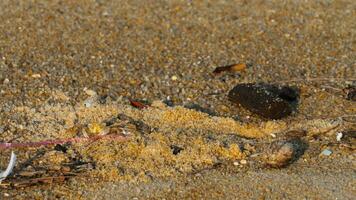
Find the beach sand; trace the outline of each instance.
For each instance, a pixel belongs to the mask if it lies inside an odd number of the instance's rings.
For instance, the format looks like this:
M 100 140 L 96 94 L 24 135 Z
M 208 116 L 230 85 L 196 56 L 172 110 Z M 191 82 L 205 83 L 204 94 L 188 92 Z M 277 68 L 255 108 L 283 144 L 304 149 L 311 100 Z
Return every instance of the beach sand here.
M 345 88 L 355 87 L 356 72 L 355 57 L 355 1 L 219 1 L 16 1 L 2 0 L 0 6 L 0 141 L 16 143 L 37 142 L 59 139 L 96 137 L 101 134 L 116 135 L 116 139 L 105 136 L 101 139 L 54 146 L 28 147 L 0 149 L 0 169 L 5 170 L 12 150 L 18 157 L 13 174 L 0 184 L 1 199 L 206 199 L 351 199 L 355 194 L 355 102 L 346 98 Z M 227 94 L 236 84 L 255 82 L 287 85 L 299 88 L 300 96 L 296 113 L 279 120 L 265 119 L 228 100 Z M 292 163 L 282 168 L 272 168 L 266 165 L 262 158 L 272 142 L 286 137 L 291 131 L 306 133 L 301 138 L 306 147 L 304 154 Z M 247 63 L 247 69 L 241 72 L 223 72 L 217 75 L 212 73 L 216 67 L 235 63 Z M 129 100 L 142 101 L 147 107 L 142 109 L 133 107 Z M 323 150 L 330 150 L 332 155 L 322 155 Z M 340 142 L 336 137 L 338 133 L 343 133 Z

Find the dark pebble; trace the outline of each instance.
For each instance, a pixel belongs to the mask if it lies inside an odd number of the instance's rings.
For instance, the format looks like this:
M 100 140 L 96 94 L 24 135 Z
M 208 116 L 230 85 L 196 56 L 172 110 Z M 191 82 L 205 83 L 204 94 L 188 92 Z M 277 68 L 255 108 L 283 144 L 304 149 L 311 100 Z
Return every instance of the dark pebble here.
M 269 119 L 280 119 L 286 117 L 296 110 L 297 104 L 299 98 L 299 94 L 298 90 L 287 86 L 272 85 L 263 83 L 248 83 L 246 84 L 238 84 L 229 92 L 228 96 L 230 101 L 240 104 L 243 107 L 254 113 Z
M 166 99 L 166 100 L 163 101 L 163 104 L 164 102 L 167 106 L 172 107 L 174 106 L 174 102 L 171 100 Z
M 350 87 L 346 89 L 346 99 L 352 101 L 356 101 L 356 88 L 354 87 Z
M 105 104 L 107 101 L 108 95 L 103 95 L 99 97 L 98 100 L 100 104 Z
M 59 151 L 65 153 L 66 153 L 68 149 L 67 145 L 62 145 L 59 144 L 55 145 L 54 149 L 57 151 Z

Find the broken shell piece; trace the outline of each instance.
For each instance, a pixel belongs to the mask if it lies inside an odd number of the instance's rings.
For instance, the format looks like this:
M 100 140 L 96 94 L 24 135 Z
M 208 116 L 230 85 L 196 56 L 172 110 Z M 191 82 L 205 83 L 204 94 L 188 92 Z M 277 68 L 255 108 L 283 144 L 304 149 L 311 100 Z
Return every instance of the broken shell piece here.
M 239 166 L 239 162 L 238 161 L 234 161 L 233 164 L 235 166 Z
M 97 104 L 98 100 L 98 96 L 91 96 L 84 101 L 84 106 L 88 108 L 93 106 L 93 105 Z
M 16 163 L 16 155 L 12 152 L 11 151 L 11 156 L 10 161 L 5 171 L 1 172 L 0 175 L 0 183 L 7 178 L 7 176 L 11 174 Z
M 336 139 L 337 141 L 341 141 L 342 137 L 343 137 L 343 133 L 342 132 L 338 132 L 336 135 Z
M 332 153 L 332 151 L 328 149 L 326 149 L 322 151 L 320 155 L 325 156 L 330 156 Z
M 97 94 L 94 90 L 86 89 L 83 91 L 89 96 L 97 96 Z
M 294 148 L 292 144 L 290 143 L 285 143 L 274 149 L 269 156 L 268 154 L 266 162 L 269 166 L 274 167 L 282 167 L 288 164 L 290 160 L 292 160 L 294 152 Z
M 305 150 L 304 144 L 301 140 L 297 139 L 286 141 L 285 140 L 273 142 L 269 147 L 264 157 L 265 163 L 271 167 L 278 168 L 287 166 L 289 164 L 303 154 Z

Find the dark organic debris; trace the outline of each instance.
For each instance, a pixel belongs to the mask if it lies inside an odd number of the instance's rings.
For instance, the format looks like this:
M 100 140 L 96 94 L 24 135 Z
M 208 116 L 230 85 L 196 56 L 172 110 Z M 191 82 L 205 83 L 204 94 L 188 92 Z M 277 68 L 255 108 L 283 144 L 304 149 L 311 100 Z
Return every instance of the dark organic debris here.
M 356 139 L 356 130 L 347 130 L 343 132 L 345 140 L 346 139 L 351 139 L 349 140 L 353 139 Z
M 171 146 L 172 152 L 174 155 L 180 154 L 179 153 L 183 150 L 185 150 L 183 148 L 175 145 L 171 145 L 170 148 Z
M 213 72 L 213 73 L 218 74 L 224 71 L 236 72 L 237 71 L 242 71 L 246 69 L 247 65 L 243 63 L 238 63 L 240 64 L 234 64 L 225 66 L 217 67 L 215 69 Z
M 20 188 L 38 185 L 45 184 L 51 184 L 56 183 L 63 182 L 67 180 L 72 177 L 77 176 L 81 173 L 85 172 L 89 170 L 95 169 L 95 163 L 91 162 L 85 162 L 78 160 L 74 160 L 69 163 L 64 163 L 60 166 L 55 168 L 39 167 L 31 167 L 37 170 L 25 170 L 25 167 L 16 173 L 12 177 L 5 181 L 0 183 L 0 188 Z M 34 158 L 32 158 L 29 164 L 31 164 Z
M 356 150 L 355 140 L 356 138 L 356 130 L 346 130 L 341 133 L 342 134 L 342 138 L 340 142 L 339 140 L 340 146 L 341 147 L 346 148 L 354 151 L 355 150 Z
M 246 83 L 237 85 L 228 93 L 229 100 L 240 105 L 254 113 L 266 118 L 275 119 L 280 119 L 289 115 L 296 110 L 299 94 L 298 90 L 291 87 L 286 86 L 274 85 L 262 83 Z
M 174 102 L 171 100 L 167 99 L 162 102 L 165 103 L 167 106 L 172 107 L 174 106 Z
M 3 149 L 22 148 L 39 147 L 44 146 L 48 146 L 60 144 L 73 143 L 79 143 L 95 141 L 102 139 L 114 140 L 119 141 L 125 141 L 129 138 L 122 135 L 112 134 L 109 134 L 105 135 L 100 135 L 89 137 L 80 137 L 61 139 L 47 140 L 35 142 L 12 143 L 0 143 L 0 150 Z
M 60 151 L 61 152 L 66 153 L 68 149 L 68 145 L 66 145 L 56 144 L 54 148 L 56 151 Z
M 105 104 L 107 101 L 108 95 L 103 95 L 99 97 L 98 100 L 100 104 Z
M 275 168 L 279 168 L 284 167 L 290 164 L 295 161 L 302 155 L 303 155 L 307 147 L 307 144 L 300 139 L 295 138 L 297 139 L 285 140 L 281 140 L 271 143 L 265 153 L 264 158 L 265 163 L 269 166 Z
M 19 172 L 24 170 L 24 169 L 34 163 L 32 162 L 39 158 L 45 155 L 46 151 L 43 149 L 39 149 L 34 155 L 24 162 L 19 165 L 15 171 L 15 172 Z
M 351 86 L 345 89 L 344 88 L 344 92 L 346 93 L 346 99 L 352 101 L 356 101 L 356 88 Z

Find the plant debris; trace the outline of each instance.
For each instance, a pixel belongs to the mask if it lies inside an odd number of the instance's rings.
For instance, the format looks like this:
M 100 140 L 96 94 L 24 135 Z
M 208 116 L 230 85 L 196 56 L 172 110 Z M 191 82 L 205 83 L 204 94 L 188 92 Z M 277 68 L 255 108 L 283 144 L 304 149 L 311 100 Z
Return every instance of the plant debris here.
M 229 100 L 240 105 L 254 113 L 269 119 L 280 119 L 285 117 L 291 114 L 296 108 L 299 95 L 298 91 L 295 89 L 290 87 L 277 85 L 273 85 L 262 83 L 245 83 L 236 85 L 228 94 Z
M 344 91 L 346 94 L 346 99 L 352 101 L 356 101 L 356 89 L 355 87 L 349 86 L 348 88 L 344 89 Z
M 51 184 L 56 183 L 63 182 L 69 178 L 77 175 L 77 173 L 69 171 L 69 169 L 65 168 L 63 168 L 59 170 L 53 170 L 49 171 L 45 170 L 40 171 L 24 172 L 19 173 L 16 177 L 0 183 L 0 187 L 5 188 L 20 188 L 32 186 L 42 184 Z
M 247 65 L 243 63 L 238 63 L 240 64 L 235 64 L 224 66 L 218 67 L 217 66 L 213 72 L 214 74 L 218 74 L 225 71 L 234 72 L 240 71 L 244 71 L 246 69 Z
M 148 107 L 148 105 L 146 105 L 138 101 L 132 100 L 131 99 L 129 100 L 131 105 L 136 108 L 141 109 L 149 108 Z
M 126 141 L 128 137 L 124 136 L 115 134 L 109 134 L 107 135 L 98 135 L 90 137 L 81 137 L 62 139 L 53 140 L 49 140 L 34 142 L 14 143 L 0 143 L 0 149 L 22 148 L 34 147 L 47 146 L 61 144 L 72 143 L 76 143 L 94 141 L 101 139 L 109 139 L 119 141 Z

